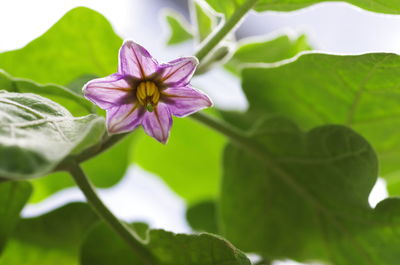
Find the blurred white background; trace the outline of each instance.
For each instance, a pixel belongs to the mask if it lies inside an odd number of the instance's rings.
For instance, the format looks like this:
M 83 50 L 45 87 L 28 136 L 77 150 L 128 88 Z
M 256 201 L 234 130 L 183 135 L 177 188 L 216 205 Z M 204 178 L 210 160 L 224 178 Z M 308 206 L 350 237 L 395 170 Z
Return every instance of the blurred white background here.
M 148 48 L 160 61 L 166 61 L 182 55 L 191 55 L 195 47 L 189 44 L 166 48 L 164 44 L 169 33 L 160 15 L 162 9 L 168 7 L 179 11 L 188 17 L 186 0 L 116 0 L 112 1 L 102 0 L 34 0 L 14 0 L 10 1 L 0 0 L 0 52 L 20 48 L 43 33 L 66 12 L 75 6 L 86 6 L 94 9 L 105 15 L 113 25 L 117 33 L 124 38 L 132 39 Z M 313 46 L 320 51 L 344 54 L 356 54 L 370 52 L 389 52 L 400 53 L 400 16 L 395 16 L 371 13 L 343 3 L 325 3 L 298 11 L 289 13 L 267 12 L 259 14 L 251 13 L 237 32 L 238 38 L 261 35 L 275 36 L 283 32 L 295 36 L 304 33 L 308 36 Z M 191 232 L 185 220 L 185 203 L 168 189 L 160 179 L 134 165 L 120 184 L 110 189 L 101 191 L 102 198 L 118 216 L 128 221 L 146 221 L 153 227 L 162 228 L 177 232 Z M 225 108 L 246 109 L 247 103 L 240 90 L 240 82 L 219 68 L 207 74 L 195 79 L 192 83 L 210 94 L 219 107 Z M 59 193 L 39 204 L 28 206 L 23 212 L 24 216 L 35 216 L 66 203 L 70 201 L 83 200 L 81 193 L 75 189 L 69 189 Z M 370 197 L 370 202 L 372 206 L 387 196 L 384 180 L 379 180 Z M 299 264 L 287 261 L 278 264 Z

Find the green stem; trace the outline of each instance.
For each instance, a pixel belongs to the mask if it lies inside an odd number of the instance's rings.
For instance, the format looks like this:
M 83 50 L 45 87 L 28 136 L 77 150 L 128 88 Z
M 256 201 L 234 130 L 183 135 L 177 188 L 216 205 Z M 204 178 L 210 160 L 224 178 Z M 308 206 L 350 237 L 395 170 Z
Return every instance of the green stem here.
M 266 154 L 262 147 L 255 142 L 251 140 L 251 138 L 244 132 L 222 120 L 213 117 L 203 113 L 199 112 L 191 115 L 190 117 L 196 120 L 229 138 L 232 143 L 253 155 L 258 158 L 264 161 L 269 161 L 271 160 Z
M 205 114 L 201 112 L 198 112 L 188 116 L 207 126 L 215 130 L 225 136 L 229 138 L 233 142 L 239 145 L 243 145 L 243 143 L 247 141 L 247 138 L 245 134 L 237 128 L 229 124 L 222 120 L 213 117 L 209 115 Z
M 227 34 L 231 32 L 231 31 L 240 21 L 252 8 L 258 0 L 246 0 L 232 15 L 224 24 L 219 30 L 214 32 L 210 37 L 206 39 L 206 42 L 202 43 L 200 49 L 196 52 L 195 56 L 201 61 L 225 38 Z
M 140 238 L 133 230 L 129 228 L 126 224 L 122 222 L 106 207 L 97 194 L 94 187 L 83 171 L 81 167 L 77 163 L 73 161 L 69 161 L 69 166 L 68 170 L 73 177 L 76 183 L 81 190 L 84 194 L 88 202 L 94 209 L 99 216 L 129 245 L 138 258 L 140 258 L 142 262 L 141 264 L 152 265 L 157 265 L 159 264 L 156 259 L 153 255 L 144 245 L 144 244 Z
M 125 133 L 123 134 L 119 134 L 113 135 L 109 137 L 102 143 L 100 147 L 96 146 L 89 148 L 73 159 L 79 163 L 81 163 L 107 150 L 129 135 L 129 133 Z

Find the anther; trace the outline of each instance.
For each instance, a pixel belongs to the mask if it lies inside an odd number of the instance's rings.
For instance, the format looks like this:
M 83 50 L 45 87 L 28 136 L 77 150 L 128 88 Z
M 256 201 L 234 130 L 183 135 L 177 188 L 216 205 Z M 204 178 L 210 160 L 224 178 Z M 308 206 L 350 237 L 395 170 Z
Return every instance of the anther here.
M 148 111 L 153 111 L 155 106 L 157 105 L 160 98 L 160 93 L 155 83 L 151 81 L 144 81 L 139 84 L 137 88 L 136 95 L 137 99 L 141 105 L 145 106 Z

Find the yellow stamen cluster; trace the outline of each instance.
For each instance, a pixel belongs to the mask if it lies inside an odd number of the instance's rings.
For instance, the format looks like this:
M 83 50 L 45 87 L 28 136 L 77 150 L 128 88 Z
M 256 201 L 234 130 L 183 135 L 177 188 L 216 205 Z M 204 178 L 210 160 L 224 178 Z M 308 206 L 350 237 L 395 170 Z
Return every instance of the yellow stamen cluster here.
M 136 94 L 137 100 L 138 100 L 140 104 L 146 107 L 148 111 L 153 111 L 155 106 L 157 105 L 160 98 L 160 93 L 158 88 L 154 82 L 150 81 L 142 81 L 137 88 Z

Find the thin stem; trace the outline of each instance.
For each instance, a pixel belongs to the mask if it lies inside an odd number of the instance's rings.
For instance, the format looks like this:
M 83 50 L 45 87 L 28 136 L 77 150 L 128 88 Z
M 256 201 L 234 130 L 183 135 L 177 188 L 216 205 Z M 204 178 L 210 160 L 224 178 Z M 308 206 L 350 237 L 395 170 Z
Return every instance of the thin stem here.
M 242 145 L 244 141 L 246 141 L 247 138 L 243 132 L 222 120 L 218 119 L 215 118 L 209 115 L 205 114 L 201 112 L 197 112 L 189 116 L 192 118 L 215 130 L 225 136 L 226 136 L 231 139 L 231 141 L 236 143 Z
M 214 32 L 210 37 L 206 39 L 206 41 L 202 43 L 200 49 L 196 52 L 195 56 L 201 61 L 209 54 L 209 52 L 215 48 L 240 21 L 251 9 L 255 5 L 258 0 L 248 0 L 242 4 L 232 15 L 219 30 Z
M 152 265 L 157 265 L 159 264 L 156 259 L 148 249 L 144 245 L 141 239 L 137 236 L 135 232 L 124 223 L 119 220 L 105 205 L 101 200 L 97 194 L 94 187 L 83 171 L 81 167 L 75 162 L 71 160 L 68 165 L 70 165 L 68 169 L 70 173 L 73 177 L 76 183 L 81 190 L 84 194 L 88 202 L 94 209 L 99 216 L 129 245 L 138 258 L 140 258 L 143 263 L 141 264 Z
M 123 134 L 119 134 L 113 135 L 109 137 L 102 143 L 100 147 L 98 146 L 97 146 L 87 149 L 75 158 L 74 160 L 80 163 L 81 163 L 105 151 L 116 144 L 121 140 L 125 138 L 129 133 L 125 133 Z
M 222 120 L 213 117 L 203 113 L 199 112 L 191 115 L 190 117 L 215 130 L 216 131 L 229 138 L 232 143 L 256 156 L 262 160 L 266 157 L 262 149 L 260 149 L 260 146 L 255 143 L 250 139 L 246 133 L 233 126 Z

